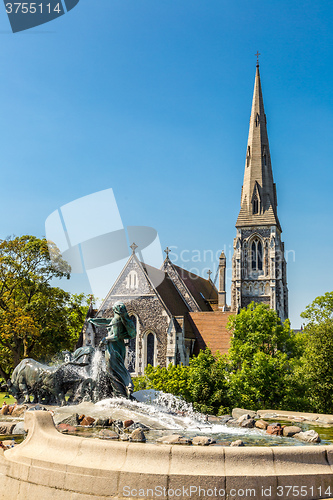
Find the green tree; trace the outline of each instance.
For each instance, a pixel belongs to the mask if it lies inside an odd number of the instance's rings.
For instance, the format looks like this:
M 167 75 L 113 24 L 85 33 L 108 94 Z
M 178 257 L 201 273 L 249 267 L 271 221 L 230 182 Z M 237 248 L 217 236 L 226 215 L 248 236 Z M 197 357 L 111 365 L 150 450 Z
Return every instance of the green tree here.
M 227 362 L 226 357 L 221 356 L 217 353 L 215 357 L 209 349 L 200 352 L 197 356 L 190 359 L 189 366 L 180 365 L 176 366 L 170 364 L 167 368 L 148 366 L 145 370 L 144 377 L 139 377 L 135 379 L 135 390 L 146 389 L 153 389 L 173 394 L 182 398 L 186 401 L 193 404 L 194 409 L 201 412 L 215 414 L 225 412 L 228 407 L 227 392 Z
M 265 305 L 252 302 L 246 309 L 242 309 L 239 314 L 231 317 L 228 323 L 228 328 L 232 333 L 231 344 L 228 355 L 230 365 L 229 396 L 232 406 L 241 406 L 256 410 L 261 407 L 268 407 L 277 408 L 282 407 L 288 392 L 288 386 L 292 385 L 297 393 L 302 390 L 296 384 L 292 376 L 294 359 L 301 353 L 301 346 L 290 327 L 289 319 L 282 324 L 276 312 Z
M 328 292 L 321 296 L 317 297 L 305 310 L 301 315 L 307 322 L 304 331 L 304 335 L 306 346 L 303 361 L 302 375 L 306 383 L 306 395 L 312 411 L 327 413 L 333 413 L 333 292 Z
M 25 236 L 0 240 L 0 376 L 6 379 L 12 370 L 22 358 L 33 356 L 38 359 L 51 356 L 59 350 L 73 347 L 74 334 L 73 329 L 78 327 L 87 307 L 82 303 L 84 296 L 73 296 L 59 288 L 50 286 L 53 278 L 69 278 L 70 268 L 66 262 L 62 260 L 59 252 L 56 247 L 52 247 L 52 261 L 50 257 L 47 241 L 29 235 Z
M 200 351 L 198 355 L 190 359 L 189 368 L 189 375 L 188 384 L 189 398 L 195 409 L 203 413 L 218 414 L 224 413 L 229 410 L 228 387 L 228 361 L 226 357 L 219 354 L 218 351 L 214 356 L 208 347 L 204 351 Z

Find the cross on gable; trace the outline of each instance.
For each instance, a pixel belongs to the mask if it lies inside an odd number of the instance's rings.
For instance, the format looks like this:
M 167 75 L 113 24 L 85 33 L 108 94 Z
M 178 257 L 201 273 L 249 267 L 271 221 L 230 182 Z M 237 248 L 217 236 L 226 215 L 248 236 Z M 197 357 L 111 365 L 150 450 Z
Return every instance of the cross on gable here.
M 132 250 L 132 254 L 134 254 L 137 247 L 138 249 L 138 246 L 133 242 L 133 243 L 130 247 Z
M 209 281 L 211 278 L 212 271 L 210 270 L 207 271 L 208 277 Z
M 167 257 L 169 257 L 169 253 L 172 251 L 167 247 L 164 251 L 166 253 Z

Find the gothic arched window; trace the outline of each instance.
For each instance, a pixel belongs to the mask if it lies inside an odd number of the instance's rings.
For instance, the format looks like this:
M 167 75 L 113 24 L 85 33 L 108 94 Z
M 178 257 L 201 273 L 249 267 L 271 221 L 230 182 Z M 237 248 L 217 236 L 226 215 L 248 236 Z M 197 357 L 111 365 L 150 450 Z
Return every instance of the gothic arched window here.
M 253 203 L 252 201 L 253 207 L 253 214 L 258 214 L 259 210 L 259 201 L 257 196 L 256 194 L 254 198 L 253 199 Z
M 154 335 L 153 333 L 149 333 L 147 336 L 146 341 L 146 355 L 147 365 L 149 364 L 152 366 L 154 366 L 154 356 L 155 340 Z
M 252 248 L 251 246 L 252 254 L 252 270 L 253 270 L 257 271 L 262 270 L 262 246 L 261 242 L 257 237 L 252 243 Z

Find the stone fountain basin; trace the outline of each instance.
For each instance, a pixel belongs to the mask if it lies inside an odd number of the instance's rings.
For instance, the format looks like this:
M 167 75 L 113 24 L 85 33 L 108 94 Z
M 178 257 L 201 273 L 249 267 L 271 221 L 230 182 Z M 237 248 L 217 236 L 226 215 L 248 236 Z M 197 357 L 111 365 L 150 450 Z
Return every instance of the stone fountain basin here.
M 14 498 L 18 500 L 39 499 L 80 500 L 134 498 L 156 498 L 161 491 L 160 498 L 178 497 L 183 498 L 223 498 L 228 499 L 249 498 L 274 500 L 299 497 L 307 500 L 332 497 L 333 490 L 333 446 L 273 447 L 247 447 L 241 448 L 217 447 L 188 447 L 108 441 L 63 435 L 56 430 L 51 414 L 44 411 L 32 411 L 25 414 L 25 425 L 28 435 L 25 441 L 0 455 L 0 499 Z M 289 486 L 294 487 L 294 494 L 290 493 Z

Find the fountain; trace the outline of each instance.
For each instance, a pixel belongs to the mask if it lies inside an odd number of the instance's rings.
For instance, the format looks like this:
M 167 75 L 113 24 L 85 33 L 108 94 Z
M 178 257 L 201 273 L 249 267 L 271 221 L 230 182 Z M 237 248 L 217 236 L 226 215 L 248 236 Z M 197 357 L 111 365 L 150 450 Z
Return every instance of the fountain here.
M 0 448 L 0 500 L 9 497 L 22 500 L 28 496 L 33 499 L 85 500 L 133 498 L 141 497 L 149 499 L 177 497 L 238 499 L 251 497 L 257 499 L 282 499 L 300 496 L 307 500 L 333 497 L 333 446 L 328 444 L 305 446 L 284 446 L 288 438 L 273 437 L 270 446 L 228 447 L 224 441 L 243 435 L 251 442 L 251 436 L 263 436 L 261 431 L 227 426 L 218 421 L 207 421 L 206 416 L 194 412 L 191 406 L 178 398 L 154 391 L 141 391 L 132 394 L 133 387 L 129 373 L 124 372 L 124 338 L 133 338 L 134 333 L 127 319 L 125 306 L 117 304 L 114 319 L 108 323 L 108 334 L 103 343 L 107 345 L 105 358 L 100 350 L 84 349 L 71 355 L 58 367 L 37 366 L 30 360 L 17 369 L 11 382 L 12 390 L 25 399 L 31 394 L 43 403 L 54 397 L 59 406 L 53 407 L 53 417 L 50 411 L 26 411 L 24 423 L 28 435 L 22 443 L 4 452 Z M 131 419 L 150 429 L 147 433 L 147 442 L 133 442 L 125 435 L 126 440 L 88 439 L 80 435 L 66 435 L 59 432 L 55 425 L 74 413 L 84 413 L 97 418 L 104 416 L 120 420 Z M 163 436 L 173 432 L 192 438 L 196 436 L 210 436 L 209 446 L 183 446 L 163 443 Z M 73 404 L 64 405 L 66 392 Z M 184 439 L 181 443 L 188 443 L 191 439 Z M 211 445 L 215 440 L 220 446 Z

